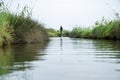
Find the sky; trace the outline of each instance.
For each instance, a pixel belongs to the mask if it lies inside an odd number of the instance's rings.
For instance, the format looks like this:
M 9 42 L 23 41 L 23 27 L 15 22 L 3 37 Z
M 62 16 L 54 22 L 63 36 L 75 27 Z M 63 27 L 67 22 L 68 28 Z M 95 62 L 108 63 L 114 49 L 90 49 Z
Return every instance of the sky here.
M 64 29 L 66 29 L 70 30 L 74 28 L 75 27 L 79 27 L 77 26 L 84 27 L 90 27 L 94 25 L 96 21 L 100 21 L 102 18 L 103 17 L 108 20 L 113 20 L 115 18 L 115 14 L 113 13 L 120 13 L 120 0 L 4 0 L 4 1 L 8 6 L 12 12 L 17 12 L 21 11 L 22 8 L 26 5 L 30 8 L 32 9 L 32 18 L 42 23 L 48 28 L 60 29 L 58 28 L 62 25 Z M 19 7 L 18 9 L 18 5 L 19 3 Z

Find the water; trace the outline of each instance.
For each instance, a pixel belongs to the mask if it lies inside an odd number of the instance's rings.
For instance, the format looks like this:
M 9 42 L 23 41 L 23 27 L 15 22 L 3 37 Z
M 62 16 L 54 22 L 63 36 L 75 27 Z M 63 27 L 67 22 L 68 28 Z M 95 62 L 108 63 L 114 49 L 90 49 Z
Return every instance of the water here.
M 120 80 L 120 43 L 119 41 L 101 40 L 81 39 L 65 38 L 51 38 L 49 42 L 47 43 L 42 43 L 23 45 L 14 45 L 10 47 L 5 47 L 1 49 L 0 50 L 0 80 Z

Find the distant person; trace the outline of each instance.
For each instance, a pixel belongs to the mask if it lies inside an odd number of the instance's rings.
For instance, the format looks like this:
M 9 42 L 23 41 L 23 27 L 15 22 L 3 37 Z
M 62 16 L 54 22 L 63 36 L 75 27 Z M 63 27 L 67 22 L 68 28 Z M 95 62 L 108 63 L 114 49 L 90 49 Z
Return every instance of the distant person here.
M 62 35 L 63 27 L 61 25 L 60 28 L 60 38 Z

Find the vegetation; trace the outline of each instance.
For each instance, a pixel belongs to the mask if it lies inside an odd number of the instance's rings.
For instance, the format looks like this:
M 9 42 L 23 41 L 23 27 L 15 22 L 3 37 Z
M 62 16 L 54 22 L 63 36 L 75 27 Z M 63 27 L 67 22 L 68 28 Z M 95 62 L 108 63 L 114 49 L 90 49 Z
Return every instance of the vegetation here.
M 28 43 L 44 41 L 48 39 L 48 35 L 50 37 L 56 37 L 60 36 L 60 32 L 61 31 L 50 28 L 48 29 L 44 29 L 44 25 L 35 21 L 31 19 L 31 13 L 26 5 L 21 12 L 22 13 L 16 14 L 10 13 L 10 12 L 5 6 L 3 2 L 0 2 L 0 46 L 5 45 L 13 44 L 24 43 Z M 116 15 L 117 19 L 110 21 L 108 21 L 103 18 L 100 22 L 96 22 L 95 25 L 94 27 L 93 25 L 93 29 L 89 28 L 85 28 L 77 27 L 72 30 L 73 31 L 63 30 L 62 35 L 64 37 L 82 38 L 86 38 L 103 39 L 119 39 L 120 41 L 120 19 L 119 14 L 116 13 Z
M 9 28 L 10 26 L 9 27 L 9 22 L 8 18 L 9 16 L 6 11 L 6 9 L 3 8 L 3 3 L 0 3 L 0 46 L 7 44 L 11 44 L 10 43 L 12 39 L 11 33 Z M 4 11 L 2 10 L 4 9 Z
M 60 37 L 60 30 L 56 30 L 52 28 L 48 28 L 47 30 L 46 28 L 47 34 L 48 32 L 49 37 Z M 70 33 L 71 32 L 67 30 L 63 30 L 62 35 L 64 37 L 68 37 Z
M 13 13 L 10 17 L 10 26 L 14 26 L 12 27 L 14 31 L 13 31 L 12 35 L 14 38 L 13 43 L 26 43 L 37 42 L 41 41 L 49 39 L 48 38 L 48 37 L 43 25 L 38 23 L 39 22 L 34 21 L 29 17 L 23 17 L 20 15 L 21 16 L 13 15 Z
M 79 38 L 84 37 L 85 38 L 89 38 L 91 35 L 91 29 L 87 28 L 83 28 L 77 27 L 73 29 L 70 34 L 70 37 Z
M 86 38 L 101 39 L 111 39 L 120 40 L 120 19 L 118 16 L 117 19 L 110 21 L 105 20 L 107 19 L 101 18 L 103 19 L 99 22 L 96 22 L 92 29 L 90 28 L 86 28 L 76 27 L 72 29 L 74 30 L 70 31 L 64 30 L 63 32 L 63 36 L 66 37 L 81 38 Z M 47 31 L 50 37 L 56 37 L 60 35 L 60 31 L 59 30 L 55 30 L 51 28 L 49 29 L 47 29 Z
M 70 37 L 79 38 L 87 38 L 102 39 L 117 39 L 118 40 L 119 39 L 120 41 L 120 21 L 119 17 L 115 20 L 111 21 L 107 21 L 103 18 L 100 22 L 96 22 L 95 27 L 94 25 L 93 29 L 87 28 L 84 29 L 84 28 L 77 27 L 72 30 L 70 34 Z
M 25 6 L 21 12 L 20 14 L 13 14 L 9 12 L 11 11 L 8 11 L 8 10 L 5 6 L 3 2 L 1 2 L 0 5 L 0 46 L 13 43 L 27 43 L 38 42 L 43 41 L 48 39 L 48 36 L 46 30 L 44 29 L 44 25 L 38 23 L 38 22 L 31 19 L 31 12 L 28 11 L 28 7 Z
M 85 28 L 77 27 L 73 28 L 73 30 L 71 31 L 63 30 L 63 34 L 61 34 L 65 37 L 80 38 L 85 38 L 100 39 L 109 39 L 120 40 L 120 19 L 119 14 L 116 14 L 116 19 L 109 21 L 108 21 L 103 17 L 101 21 L 94 23 L 96 24 L 92 27 L 94 28 Z M 60 36 L 60 32 L 59 30 L 55 30 L 51 28 L 49 29 L 47 29 L 47 31 L 50 37 L 56 37 Z
M 63 34 L 61 34 L 65 37 L 81 38 L 86 38 L 101 39 L 111 39 L 120 40 L 120 18 L 117 14 L 116 18 L 117 16 L 117 19 L 110 21 L 106 21 L 108 20 L 104 19 L 104 16 L 100 22 L 96 22 L 92 29 L 90 28 L 86 28 L 76 27 L 72 29 L 74 30 L 71 31 L 63 30 Z M 47 29 L 47 31 L 50 37 L 56 37 L 60 36 L 60 31 L 59 30 L 55 30 L 51 28 L 49 29 Z
M 68 37 L 70 35 L 70 31 L 66 30 L 63 30 L 63 34 L 62 32 L 63 37 Z
M 47 31 L 49 37 L 57 37 L 59 33 L 60 32 L 52 28 L 49 28 L 45 30 Z

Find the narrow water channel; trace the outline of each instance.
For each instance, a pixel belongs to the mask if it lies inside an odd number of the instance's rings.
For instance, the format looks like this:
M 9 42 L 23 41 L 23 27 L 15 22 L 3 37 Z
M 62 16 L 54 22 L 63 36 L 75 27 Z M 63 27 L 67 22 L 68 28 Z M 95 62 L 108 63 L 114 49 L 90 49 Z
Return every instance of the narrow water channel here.
M 51 38 L 49 42 L 47 43 L 40 43 L 23 45 L 14 45 L 10 47 L 5 47 L 0 49 L 0 80 L 120 80 L 120 41 L 102 40 L 81 39 L 69 38 L 65 37 L 61 38 L 57 37 L 55 38 Z

